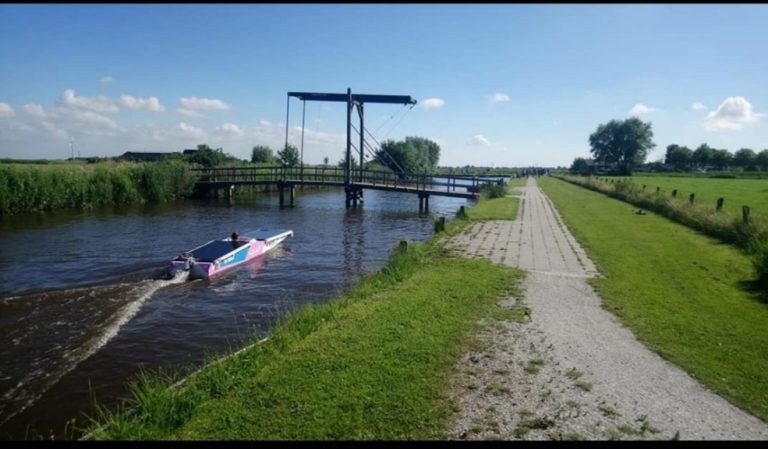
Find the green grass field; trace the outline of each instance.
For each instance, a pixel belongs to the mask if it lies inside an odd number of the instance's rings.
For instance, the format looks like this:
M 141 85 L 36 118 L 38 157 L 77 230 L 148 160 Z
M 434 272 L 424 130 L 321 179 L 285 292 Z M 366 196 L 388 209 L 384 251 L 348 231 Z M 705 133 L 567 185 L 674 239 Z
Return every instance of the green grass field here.
M 684 177 L 638 176 L 629 177 L 638 186 L 646 185 L 646 192 L 655 192 L 657 187 L 667 194 L 671 195 L 672 190 L 677 189 L 679 197 L 687 199 L 691 193 L 695 193 L 696 201 L 708 203 L 714 207 L 718 198 L 725 198 L 723 211 L 729 214 L 741 214 L 741 206 L 746 205 L 752 209 L 752 213 L 768 217 L 768 179 L 731 179 Z
M 539 184 L 554 203 L 564 220 L 606 277 L 591 281 L 603 300 L 604 307 L 616 314 L 648 347 L 681 367 L 714 391 L 762 419 L 768 419 L 768 299 L 766 293 L 749 289 L 756 274 L 748 256 L 732 246 L 721 243 L 655 214 L 637 215 L 632 205 L 554 178 L 540 178 Z

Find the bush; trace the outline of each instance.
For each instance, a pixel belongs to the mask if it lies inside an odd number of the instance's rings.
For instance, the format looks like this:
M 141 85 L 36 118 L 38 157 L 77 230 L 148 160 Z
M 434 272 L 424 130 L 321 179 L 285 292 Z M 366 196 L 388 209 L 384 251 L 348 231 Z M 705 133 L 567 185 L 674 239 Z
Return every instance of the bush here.
M 480 193 L 487 197 L 489 199 L 500 198 L 506 195 L 506 184 L 485 183 L 480 185 Z

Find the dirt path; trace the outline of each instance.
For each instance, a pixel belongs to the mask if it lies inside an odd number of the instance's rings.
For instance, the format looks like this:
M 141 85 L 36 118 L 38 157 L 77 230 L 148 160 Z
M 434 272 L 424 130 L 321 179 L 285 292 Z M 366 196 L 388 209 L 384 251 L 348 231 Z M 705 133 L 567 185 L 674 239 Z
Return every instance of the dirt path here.
M 529 178 L 527 186 L 519 189 L 522 196 L 519 218 L 514 221 L 493 221 L 474 224 L 470 234 L 454 237 L 448 247 L 471 257 L 481 257 L 528 271 L 523 302 L 531 309 L 530 322 L 490 321 L 484 323 L 480 346 L 463 357 L 452 389 L 461 408 L 454 429 L 456 439 L 501 439 L 505 440 L 578 439 L 603 440 L 609 439 L 768 440 L 768 425 L 708 391 L 687 374 L 647 349 L 612 315 L 600 307 L 600 299 L 587 282 L 588 278 L 598 275 L 596 268 L 567 229 L 549 200 L 537 186 L 533 178 Z

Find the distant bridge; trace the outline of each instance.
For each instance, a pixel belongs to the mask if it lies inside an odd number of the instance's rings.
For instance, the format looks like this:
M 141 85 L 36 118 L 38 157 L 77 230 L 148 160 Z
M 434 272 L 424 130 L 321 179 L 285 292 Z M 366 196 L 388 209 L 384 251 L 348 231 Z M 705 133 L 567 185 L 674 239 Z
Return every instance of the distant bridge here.
M 362 199 L 364 189 L 409 193 L 419 195 L 419 211 L 429 211 L 429 196 L 441 196 L 470 199 L 477 199 L 481 184 L 504 182 L 503 178 L 486 176 L 423 174 L 412 174 L 402 177 L 387 171 L 365 170 L 356 170 L 355 175 L 356 180 L 352 180 L 346 168 L 321 166 L 315 167 L 246 167 L 206 168 L 192 169 L 200 175 L 195 184 L 198 189 L 209 192 L 217 197 L 220 191 L 227 197 L 231 196 L 236 186 L 255 185 L 273 185 L 278 189 L 281 207 L 286 206 L 286 193 L 289 193 L 288 202 L 292 207 L 295 202 L 295 186 L 313 186 L 344 187 L 346 194 L 346 205 L 356 207 Z

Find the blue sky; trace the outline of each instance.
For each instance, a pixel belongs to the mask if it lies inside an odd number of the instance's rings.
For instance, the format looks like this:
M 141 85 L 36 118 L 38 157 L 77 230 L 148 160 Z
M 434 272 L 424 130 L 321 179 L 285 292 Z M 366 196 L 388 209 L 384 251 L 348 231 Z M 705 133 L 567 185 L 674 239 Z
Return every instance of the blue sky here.
M 647 160 L 662 159 L 667 145 L 675 143 L 695 148 L 702 143 L 734 152 L 743 146 L 758 151 L 768 147 L 768 5 L 558 4 L 290 5 L 232 4 L 0 5 L 0 157 L 60 159 L 70 156 L 70 141 L 81 156 L 115 156 L 127 151 L 178 151 L 204 143 L 245 159 L 255 144 L 279 149 L 285 140 L 286 92 L 297 91 L 409 95 L 419 101 L 413 109 L 387 104 L 366 104 L 366 128 L 380 141 L 414 135 L 430 138 L 441 145 L 440 166 L 569 166 L 575 157 L 589 157 L 588 137 L 601 123 L 634 115 L 652 124 L 656 146 Z M 306 102 L 304 157 L 306 163 L 336 162 L 344 155 L 346 114 L 342 103 Z M 292 99 L 289 142 L 300 147 L 302 103 Z

